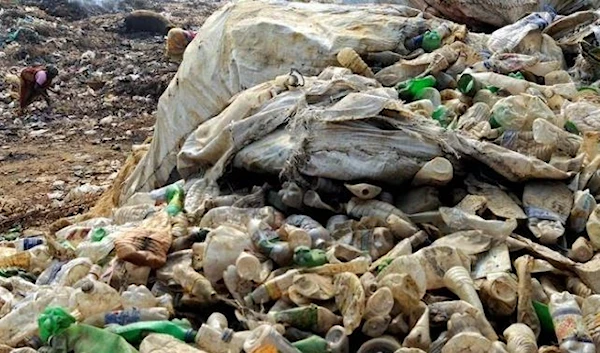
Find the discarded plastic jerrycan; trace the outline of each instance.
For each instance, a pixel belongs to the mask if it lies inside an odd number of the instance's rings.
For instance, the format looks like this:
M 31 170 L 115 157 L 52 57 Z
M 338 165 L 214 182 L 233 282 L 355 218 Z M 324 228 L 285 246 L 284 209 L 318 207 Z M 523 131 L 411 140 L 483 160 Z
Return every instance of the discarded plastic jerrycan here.
M 444 186 L 452 180 L 453 174 L 453 168 L 451 163 L 446 159 L 442 157 L 437 157 L 424 164 L 414 177 L 412 184 L 415 186 L 425 185 L 436 186 Z
M 296 348 L 276 330 L 271 325 L 261 325 L 252 331 L 252 334 L 248 337 L 243 346 L 245 353 L 300 353 L 300 351 Z
M 169 319 L 170 313 L 167 308 L 159 307 L 154 307 L 152 308 L 132 308 L 121 310 L 97 314 L 85 319 L 82 323 L 101 328 L 111 324 L 124 325 L 144 321 L 161 321 Z
M 573 295 L 567 292 L 553 294 L 550 298 L 550 303 L 549 307 L 556 334 L 561 350 L 570 353 L 594 353 L 596 349 L 591 338 L 588 333 L 583 321 L 582 313 Z
M 184 342 L 190 343 L 194 342 L 197 332 L 190 327 L 189 324 L 181 320 L 177 321 L 147 321 L 134 323 L 122 326 L 116 325 L 110 325 L 104 329 L 125 338 L 130 344 L 139 344 L 147 333 L 151 332 L 168 334 Z
M 174 278 L 184 289 L 184 291 L 193 295 L 199 299 L 203 300 L 208 304 L 213 302 L 216 300 L 217 294 L 209 281 L 201 274 L 195 271 L 191 266 L 177 265 L 173 269 Z
M 358 350 L 357 353 L 393 353 L 402 347 L 398 341 L 394 338 L 390 336 L 381 336 L 383 337 L 374 338 L 363 343 Z
M 74 291 L 70 299 L 72 306 L 80 316 L 80 319 L 88 318 L 96 314 L 111 311 L 118 308 L 122 305 L 121 297 L 115 289 L 103 282 L 90 280 L 89 279 L 81 283 L 79 288 Z

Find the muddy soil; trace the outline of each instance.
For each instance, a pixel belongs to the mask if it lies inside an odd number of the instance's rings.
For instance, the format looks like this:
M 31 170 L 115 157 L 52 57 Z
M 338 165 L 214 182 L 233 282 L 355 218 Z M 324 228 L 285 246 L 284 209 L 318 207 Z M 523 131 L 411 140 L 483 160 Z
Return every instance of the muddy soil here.
M 122 25 L 124 15 L 135 9 L 150 9 L 161 13 L 183 28 L 199 30 L 206 18 L 223 3 L 204 1 L 107 0 L 97 7 L 99 1 L 29 0 L 17 2 L 0 0 L 0 117 L 0 233 L 14 227 L 50 224 L 55 219 L 86 211 L 109 185 L 133 146 L 152 136 L 156 104 L 179 66 L 164 59 L 164 37 L 145 33 L 124 33 Z M 23 116 L 18 116 L 18 74 L 26 65 L 51 64 L 56 66 L 60 73 L 55 85 L 58 95 L 50 94 L 53 99 L 51 108 L 42 100 L 32 104 Z M 83 184 L 84 192 L 78 191 Z

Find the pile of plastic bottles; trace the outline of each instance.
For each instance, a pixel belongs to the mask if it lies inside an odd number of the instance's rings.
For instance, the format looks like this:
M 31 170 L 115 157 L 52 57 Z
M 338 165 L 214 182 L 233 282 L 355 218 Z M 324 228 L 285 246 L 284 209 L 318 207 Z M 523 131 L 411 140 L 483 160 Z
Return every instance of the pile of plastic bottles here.
M 542 173 L 519 185 L 477 164 L 459 170 L 445 157 L 436 157 L 423 165 L 410 182 L 400 187 L 318 178 L 312 186 L 277 181 L 203 199 L 201 210 L 185 210 L 186 197 L 199 197 L 178 182 L 149 193 L 138 193 L 106 218 L 95 218 L 68 225 L 52 234 L 33 230 L 5 234 L 0 244 L 0 352 L 206 352 L 210 353 L 427 352 L 595 352 L 600 346 L 600 242 L 600 92 L 598 87 L 596 22 L 576 29 L 564 24 L 598 15 L 594 12 L 561 17 L 553 13 L 535 13 L 484 37 L 485 46 L 465 39 L 466 27 L 445 25 L 430 29 L 403 44 L 410 54 L 374 53 L 364 60 L 350 47 L 339 53 L 338 62 L 356 73 L 395 86 L 403 109 L 482 144 L 473 144 L 491 165 L 506 157 L 523 178 L 540 170 L 566 176 L 545 179 Z M 502 155 L 493 145 L 516 153 Z

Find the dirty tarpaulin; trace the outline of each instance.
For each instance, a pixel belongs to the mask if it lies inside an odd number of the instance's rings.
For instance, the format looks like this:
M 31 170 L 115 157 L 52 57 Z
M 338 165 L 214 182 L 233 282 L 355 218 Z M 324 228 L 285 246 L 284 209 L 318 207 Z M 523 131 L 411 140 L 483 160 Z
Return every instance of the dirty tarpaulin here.
M 231 97 L 240 91 L 286 73 L 290 67 L 296 68 L 306 75 L 317 75 L 324 67 L 336 65 L 336 53 L 344 47 L 356 48 L 360 53 L 388 51 L 408 52 L 402 48 L 405 39 L 412 38 L 427 28 L 435 27 L 443 22 L 409 7 L 388 5 L 346 6 L 338 5 L 291 3 L 269 3 L 249 1 L 226 5 L 208 19 L 192 43 L 188 46 L 177 74 L 159 100 L 155 132 L 150 150 L 126 182 L 122 190 L 121 203 L 138 191 L 148 191 L 165 184 L 176 164 L 176 156 L 185 138 L 200 124 L 216 115 L 229 104 Z

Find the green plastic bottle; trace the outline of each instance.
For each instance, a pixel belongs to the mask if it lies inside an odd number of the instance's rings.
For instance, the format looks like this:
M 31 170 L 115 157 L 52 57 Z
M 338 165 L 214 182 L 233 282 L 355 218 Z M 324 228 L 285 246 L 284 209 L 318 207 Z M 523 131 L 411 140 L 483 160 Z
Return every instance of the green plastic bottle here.
M 107 330 L 122 337 L 131 344 L 139 344 L 148 333 L 160 333 L 167 334 L 187 343 L 194 342 L 197 331 L 193 330 L 189 324 L 185 324 L 180 321 L 172 320 L 174 321 L 150 321 L 134 323 L 122 326 L 118 325 L 111 325 L 106 327 Z
M 424 33 L 422 41 L 421 46 L 424 51 L 428 53 L 432 52 L 437 49 L 441 47 L 442 42 L 442 38 L 440 34 L 435 30 L 431 31 L 428 31 Z
M 432 113 L 432 118 L 437 121 L 439 122 L 442 127 L 448 127 L 450 123 L 454 120 L 456 114 L 445 106 L 441 105 Z
M 120 336 L 109 331 L 92 326 L 83 324 L 74 324 L 72 325 L 50 339 L 50 345 L 54 353 L 67 353 L 71 352 L 78 353 L 86 353 L 90 352 L 99 353 L 138 353 L 138 351 Z
M 170 185 L 166 190 L 166 197 L 168 204 L 166 209 L 167 213 L 171 216 L 175 216 L 180 213 L 183 209 L 184 205 L 184 192 L 183 188 L 179 185 Z
M 43 342 L 49 344 L 53 352 L 60 353 L 72 352 L 77 353 L 91 352 L 98 353 L 110 353 L 114 352 L 129 353 L 137 353 L 137 350 L 130 345 L 120 336 L 105 330 L 84 324 L 76 324 L 76 319 L 60 307 L 47 307 L 38 318 L 39 337 Z
M 330 351 L 328 346 L 328 342 L 323 338 L 317 335 L 313 335 L 297 342 L 292 343 L 293 346 L 303 353 L 325 353 Z
M 458 89 L 460 92 L 471 97 L 475 96 L 478 91 L 485 87 L 470 74 L 462 74 L 457 83 Z
M 436 80 L 434 76 L 430 75 L 420 78 L 415 78 L 399 83 L 396 87 L 400 98 L 404 100 L 413 100 L 420 96 L 425 88 L 432 87 L 436 86 Z
M 325 251 L 318 249 L 311 249 L 306 246 L 298 246 L 294 251 L 294 263 L 300 266 L 305 267 L 313 267 L 320 266 L 328 262 L 327 257 Z

